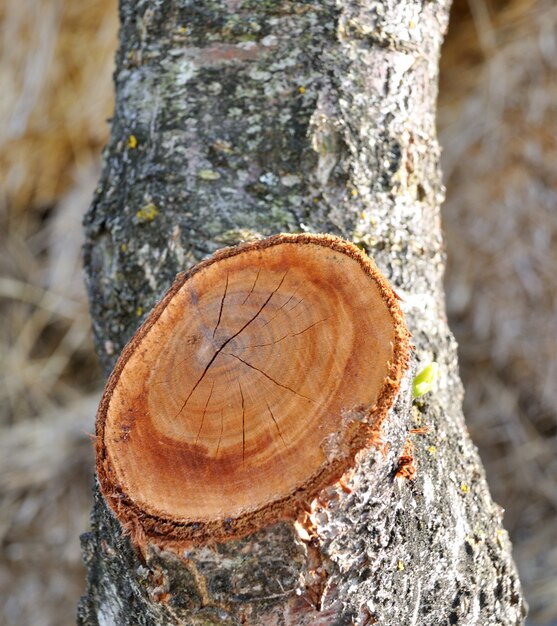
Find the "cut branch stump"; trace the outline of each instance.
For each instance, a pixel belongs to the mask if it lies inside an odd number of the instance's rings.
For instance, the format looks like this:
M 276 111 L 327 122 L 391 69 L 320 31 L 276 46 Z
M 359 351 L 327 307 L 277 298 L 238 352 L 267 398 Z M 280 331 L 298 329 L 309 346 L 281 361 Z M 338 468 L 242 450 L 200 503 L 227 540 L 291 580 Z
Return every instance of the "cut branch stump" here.
M 107 385 L 97 419 L 97 472 L 103 494 L 137 546 L 145 548 L 147 543 L 176 548 L 240 538 L 280 519 L 296 519 L 323 489 L 342 478 L 359 451 L 381 440 L 381 426 L 394 400 L 408 362 L 408 334 L 396 295 L 370 259 L 354 245 L 333 236 L 306 235 L 282 235 L 224 250 L 179 277 L 124 350 Z

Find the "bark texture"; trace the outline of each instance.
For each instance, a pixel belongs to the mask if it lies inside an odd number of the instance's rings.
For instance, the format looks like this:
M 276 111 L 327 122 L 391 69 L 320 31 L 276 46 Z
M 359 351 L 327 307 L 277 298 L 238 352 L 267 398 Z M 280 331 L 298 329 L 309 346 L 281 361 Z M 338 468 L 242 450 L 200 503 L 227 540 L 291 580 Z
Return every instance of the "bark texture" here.
M 86 269 L 97 348 L 107 374 L 139 323 L 177 274 L 222 246 L 278 232 L 329 232 L 352 240 L 372 255 L 401 297 L 416 348 L 416 362 L 438 361 L 442 375 L 436 390 L 412 404 L 409 377 L 385 427 L 386 455 L 375 449 L 361 455 L 346 485 L 330 489 L 314 502 L 302 525 L 282 522 L 243 540 L 189 550 L 180 557 L 153 549 L 143 558 L 136 554 L 98 494 L 92 517 L 92 532 L 83 536 L 84 557 L 89 568 L 88 590 L 79 607 L 79 624 L 90 626 L 192 624 L 312 625 L 522 625 L 525 609 L 500 509 L 491 501 L 478 455 L 467 434 L 461 411 L 462 390 L 457 371 L 455 343 L 447 327 L 442 286 L 443 258 L 438 209 L 442 198 L 434 120 L 439 49 L 447 23 L 449 0 L 329 0 L 290 2 L 283 0 L 121 0 L 121 43 L 116 74 L 117 102 L 104 170 L 87 222 Z M 410 431 L 427 425 L 429 432 L 411 435 L 417 471 L 413 479 L 394 477 Z

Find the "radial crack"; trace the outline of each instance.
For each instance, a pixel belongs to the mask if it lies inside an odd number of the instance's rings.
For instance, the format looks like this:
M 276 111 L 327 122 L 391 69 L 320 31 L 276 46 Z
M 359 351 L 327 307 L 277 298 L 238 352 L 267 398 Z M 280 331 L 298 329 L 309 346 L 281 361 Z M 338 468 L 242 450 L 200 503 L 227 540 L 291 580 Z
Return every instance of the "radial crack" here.
M 227 272 L 226 279 L 226 280 L 224 292 L 221 302 L 220 307 L 217 323 L 213 331 L 213 335 L 211 336 L 215 337 L 216 332 L 220 324 L 221 319 L 225 300 L 227 294 L 229 278 L 229 274 Z
M 289 336 L 294 337 L 300 335 L 306 332 L 318 324 L 328 321 L 331 317 L 327 317 L 314 323 L 302 330 L 298 332 L 293 333 Z
M 254 291 L 256 285 L 258 281 L 261 270 L 261 268 L 259 268 L 254 282 L 252 286 L 250 291 L 242 303 L 243 306 L 247 301 Z
M 182 406 L 175 417 L 177 417 L 181 414 L 194 392 L 201 382 L 209 369 L 217 357 L 227 345 L 229 343 L 248 327 L 260 314 L 273 297 L 278 291 L 282 285 L 289 271 L 287 270 L 277 286 L 265 301 L 253 317 L 233 335 L 230 337 L 218 348 L 205 367 L 200 377 L 194 385 L 182 404 Z
M 267 407 L 271 417 L 277 430 L 279 436 L 282 442 L 286 449 L 288 449 L 288 447 L 283 437 L 279 426 L 277 421 L 276 420 L 268 402 L 266 402 Z
M 242 348 L 243 350 L 251 348 L 266 347 L 274 345 L 289 337 L 294 337 L 302 334 L 309 330 L 318 324 L 326 321 L 330 319 L 330 317 L 318 321 L 312 324 L 303 330 L 296 333 L 290 333 L 283 336 L 275 341 L 270 342 L 262 344 L 249 345 Z
M 285 311 L 289 313 L 293 310 L 300 304 L 304 301 L 304 298 L 302 298 L 299 300 L 292 306 L 288 309 Z
M 219 451 L 224 429 L 223 409 L 222 408 L 220 412 L 221 418 L 221 428 L 219 438 L 215 455 L 215 458 L 218 457 L 218 453 Z
M 239 388 L 241 397 L 242 413 L 242 465 L 245 461 L 245 400 L 242 389 L 240 381 L 238 379 Z
M 291 295 L 286 302 L 283 303 L 277 310 L 274 316 L 263 325 L 266 326 L 272 322 L 280 313 L 282 310 L 294 297 L 301 284 L 300 282 L 296 287 L 294 291 Z M 291 308 L 295 308 L 295 306 Z
M 198 431 L 195 443 L 197 445 L 201 432 L 203 426 L 206 413 L 209 404 L 213 391 L 215 384 L 215 382 L 213 381 L 210 392 L 203 411 L 202 417 L 201 424 Z
M 264 376 L 272 382 L 278 386 L 293 393 L 298 396 L 313 403 L 318 404 L 316 401 L 275 380 L 268 374 L 262 370 L 250 363 L 246 361 L 234 354 L 226 352 L 225 354 L 233 357 L 240 361 L 245 365 L 258 372 Z
M 182 412 L 187 404 L 187 403 L 203 379 L 212 364 L 220 353 L 224 345 L 218 350 L 217 350 L 204 369 L 200 377 L 197 381 L 192 388 L 190 392 L 183 402 L 182 406 L 178 412 L 175 417 L 178 417 Z

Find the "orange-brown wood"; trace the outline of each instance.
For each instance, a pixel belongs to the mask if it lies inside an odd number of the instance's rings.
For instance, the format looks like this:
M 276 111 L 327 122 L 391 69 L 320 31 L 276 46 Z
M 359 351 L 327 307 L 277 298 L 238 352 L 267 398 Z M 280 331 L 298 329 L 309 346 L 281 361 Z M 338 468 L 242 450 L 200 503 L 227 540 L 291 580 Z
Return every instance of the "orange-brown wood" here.
M 184 544 L 237 538 L 281 518 L 294 517 L 319 491 L 335 481 L 353 464 L 355 454 L 372 441 L 395 397 L 408 357 L 408 335 L 395 294 L 370 259 L 356 247 L 336 237 L 320 235 L 281 235 L 224 250 L 180 276 L 125 349 L 109 381 L 99 411 L 97 423 L 97 468 L 102 492 L 121 521 L 140 543 Z

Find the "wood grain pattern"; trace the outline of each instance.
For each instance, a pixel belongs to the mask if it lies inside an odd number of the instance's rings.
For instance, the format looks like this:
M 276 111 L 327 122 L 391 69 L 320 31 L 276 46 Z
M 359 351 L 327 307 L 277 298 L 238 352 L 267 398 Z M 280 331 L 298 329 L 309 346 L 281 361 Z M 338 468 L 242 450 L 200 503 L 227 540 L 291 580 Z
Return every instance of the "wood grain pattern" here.
M 357 247 L 334 237 L 311 235 L 283 235 L 225 250 L 179 278 L 124 351 L 107 386 L 98 417 L 98 473 L 102 490 L 115 512 L 137 539 L 163 543 L 223 540 L 241 536 L 277 519 L 292 516 L 324 487 L 333 482 L 350 466 L 356 452 L 370 443 L 395 396 L 408 356 L 408 336 L 395 295 L 372 263 Z

